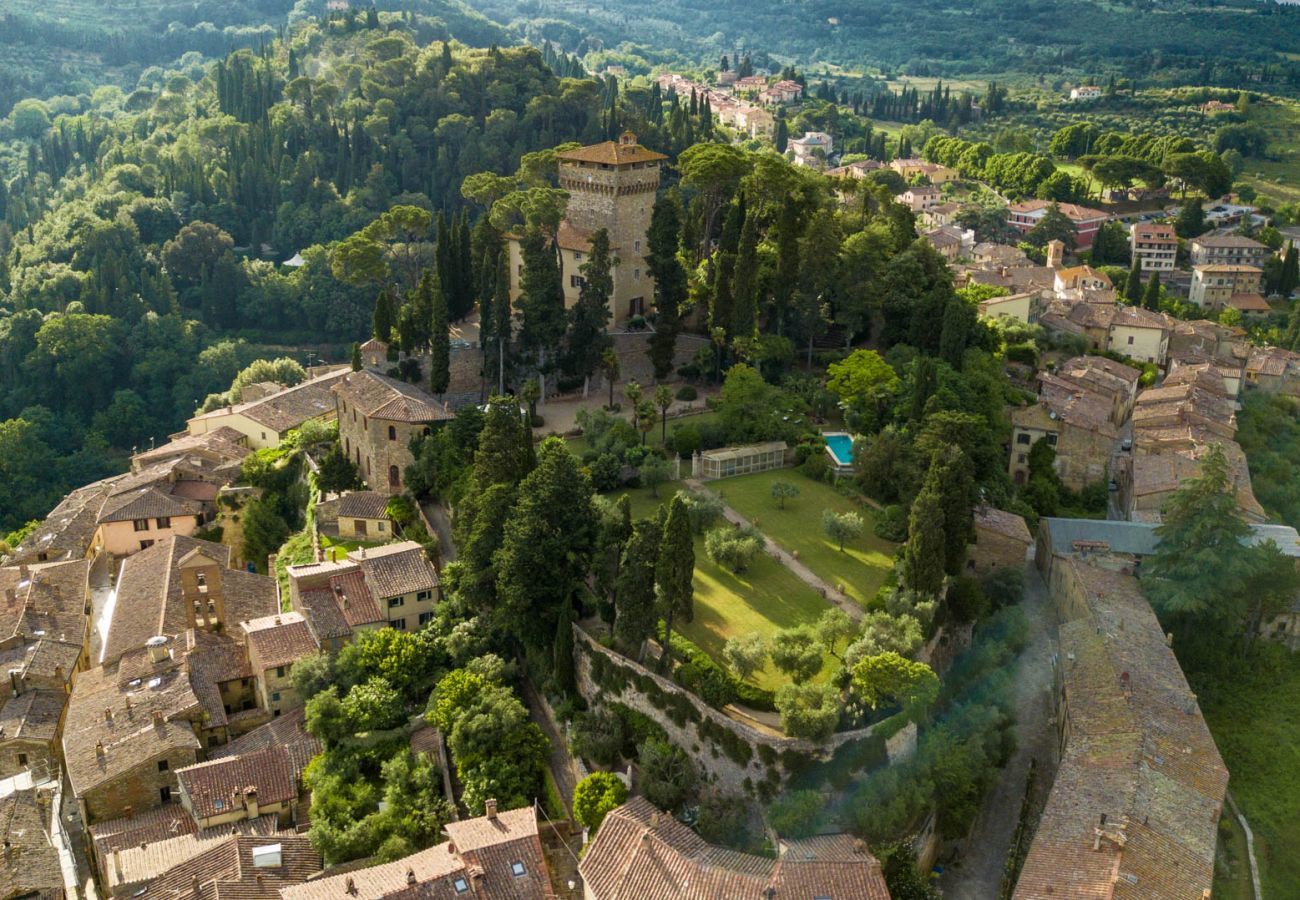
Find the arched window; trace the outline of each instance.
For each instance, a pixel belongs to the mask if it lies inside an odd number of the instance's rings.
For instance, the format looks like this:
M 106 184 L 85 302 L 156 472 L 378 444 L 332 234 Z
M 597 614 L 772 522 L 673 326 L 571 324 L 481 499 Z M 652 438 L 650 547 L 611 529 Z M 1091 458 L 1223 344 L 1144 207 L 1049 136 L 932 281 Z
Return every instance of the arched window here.
M 397 441 L 397 431 L 394 425 L 389 425 L 388 428 L 388 439 L 391 441 Z
M 389 468 L 389 485 L 393 488 L 400 488 L 401 484 L 400 473 L 399 467 L 395 465 L 391 465 Z

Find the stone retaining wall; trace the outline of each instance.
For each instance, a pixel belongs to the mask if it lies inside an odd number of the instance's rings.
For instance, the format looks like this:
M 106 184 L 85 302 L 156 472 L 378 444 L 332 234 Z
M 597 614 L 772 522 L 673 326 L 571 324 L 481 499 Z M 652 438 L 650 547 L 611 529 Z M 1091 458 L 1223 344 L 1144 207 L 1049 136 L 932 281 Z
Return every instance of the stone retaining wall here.
M 690 691 L 600 644 L 578 626 L 574 625 L 578 692 L 594 707 L 617 702 L 646 716 L 663 728 L 672 742 L 689 753 L 706 779 L 727 791 L 754 794 L 762 784 L 775 793 L 795 765 L 826 760 L 846 744 L 874 737 L 882 742 L 889 765 L 910 757 L 916 750 L 916 724 L 911 722 L 884 738 L 881 726 L 894 723 L 882 722 L 866 728 L 836 733 L 822 743 L 768 733 L 750 726 L 703 702 Z M 593 666 L 616 667 L 625 683 L 617 693 L 604 689 L 593 672 Z

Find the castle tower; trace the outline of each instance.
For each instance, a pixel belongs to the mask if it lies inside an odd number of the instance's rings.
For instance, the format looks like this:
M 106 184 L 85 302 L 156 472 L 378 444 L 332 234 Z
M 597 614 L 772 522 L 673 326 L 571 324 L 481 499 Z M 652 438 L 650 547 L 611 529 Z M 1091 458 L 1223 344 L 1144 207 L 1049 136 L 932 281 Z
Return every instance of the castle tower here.
M 612 255 L 618 261 L 613 270 L 614 290 L 610 300 L 612 324 L 647 313 L 653 306 L 654 286 L 646 268 L 647 237 L 660 177 L 661 163 L 668 157 L 640 146 L 629 130 L 616 140 L 558 153 L 559 186 L 570 193 L 566 214 L 558 232 L 566 306 L 575 305 L 581 285 L 580 268 L 589 252 L 591 235 L 602 227 L 609 233 Z M 518 297 L 522 261 L 517 240 L 511 240 L 511 300 Z

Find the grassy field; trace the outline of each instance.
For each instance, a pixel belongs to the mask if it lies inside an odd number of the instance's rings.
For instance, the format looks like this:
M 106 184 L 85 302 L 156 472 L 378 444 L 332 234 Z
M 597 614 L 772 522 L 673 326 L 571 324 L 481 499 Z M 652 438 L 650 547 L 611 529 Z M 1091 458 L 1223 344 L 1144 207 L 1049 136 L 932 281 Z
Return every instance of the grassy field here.
M 896 545 L 875 536 L 872 532 L 874 517 L 872 511 L 837 493 L 829 486 L 792 470 L 781 470 L 734 478 L 712 484 L 711 488 L 721 494 L 725 502 L 748 518 L 784 549 L 797 552 L 800 560 L 822 579 L 833 585 L 843 585 L 847 594 L 862 605 L 874 597 L 890 570 Z M 866 526 L 863 536 L 845 547 L 843 552 L 824 534 L 821 518 L 825 509 L 842 512 L 856 512 L 863 516 Z M 779 480 L 798 487 L 799 495 L 786 501 L 786 508 L 782 511 L 771 495 L 771 485 Z
M 1226 807 L 1219 828 L 1219 843 L 1213 887 L 1213 896 L 1218 900 L 1253 900 L 1250 878 L 1247 846 L 1244 832 Z
M 1238 679 L 1218 679 L 1200 690 L 1202 709 L 1231 775 L 1230 788 L 1253 830 L 1265 897 L 1300 897 L 1300 854 L 1295 853 L 1300 827 L 1300 656 L 1282 651 L 1243 666 Z M 1216 880 L 1215 897 L 1220 896 Z
M 830 606 L 826 600 L 773 558 L 761 553 L 744 573 L 736 574 L 708 560 L 702 536 L 695 539 L 695 620 L 681 628 L 682 634 L 719 660 L 723 646 L 729 637 L 755 632 L 767 637 L 784 628 L 815 621 Z M 658 487 L 659 499 L 654 499 L 646 488 L 618 492 L 629 496 L 634 518 L 654 515 L 660 503 L 667 502 L 682 485 L 676 481 Z M 752 680 L 761 687 L 775 689 L 787 680 L 769 664 Z

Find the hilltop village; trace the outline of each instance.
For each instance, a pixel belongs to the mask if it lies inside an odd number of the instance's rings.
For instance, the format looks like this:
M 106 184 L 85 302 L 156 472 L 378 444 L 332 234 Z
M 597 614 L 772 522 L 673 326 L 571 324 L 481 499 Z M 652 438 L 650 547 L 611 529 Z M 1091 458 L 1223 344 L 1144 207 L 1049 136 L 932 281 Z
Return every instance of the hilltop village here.
M 242 50 L 169 95 L 213 118 L 166 151 L 122 131 L 77 187 L 78 219 L 104 231 L 94 267 L 59 258 L 55 233 L 34 213 L 49 173 L 6 189 L 32 200 L 6 244 L 5 378 L 85 407 L 92 427 L 68 461 L 99 447 L 122 467 L 58 465 L 58 473 L 94 472 L 0 543 L 0 644 L 11 682 L 0 709 L 0 898 L 616 898 L 1209 897 L 1229 863 L 1232 771 L 1196 689 L 1234 660 L 1286 660 L 1300 644 L 1300 538 L 1277 496 L 1293 471 L 1263 454 L 1259 434 L 1300 410 L 1296 231 L 1222 182 L 1215 151 L 1179 145 L 1132 179 L 1044 172 L 1030 190 L 1007 174 L 1032 163 L 946 133 L 848 134 L 796 68 L 766 72 L 739 58 L 708 72 L 557 77 L 576 61 L 548 51 L 415 40 L 395 13 L 367 19 L 338 7 L 258 55 Z M 279 316 L 295 340 L 213 342 L 170 369 L 166 351 L 208 331 L 256 334 Z M 70 116 L 33 155 L 33 174 L 79 140 Z M 159 379 L 179 430 L 141 429 Z M 105 275 L 120 253 L 149 277 L 128 291 Z M 984 116 L 991 100 L 935 92 L 934 105 Z M 272 211 L 249 185 L 260 153 L 279 205 Z M 34 443 L 46 418 L 23 405 L 11 420 Z M 81 282 L 75 299 L 39 299 L 55 276 Z M 1103 90 L 1080 84 L 1062 102 L 1095 102 Z M 218 146 L 230 169 L 215 177 L 203 155 Z M 39 490 L 39 464 L 9 491 Z

